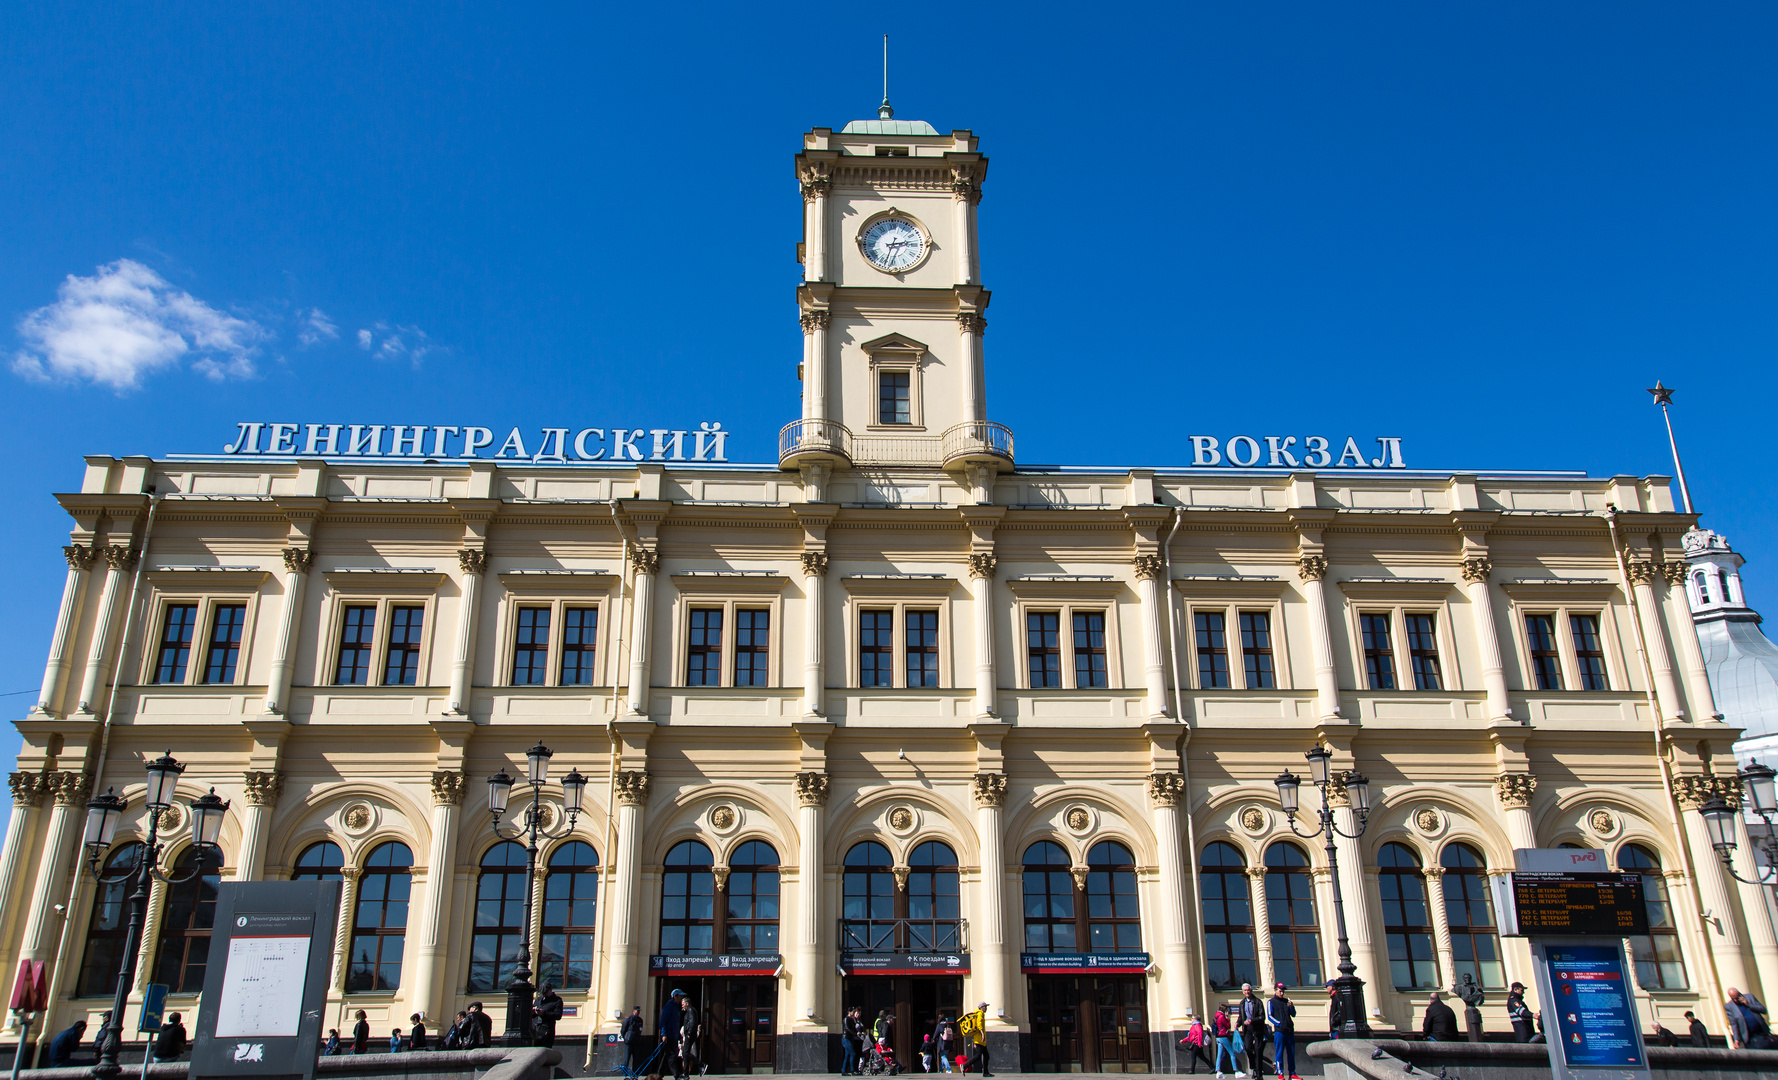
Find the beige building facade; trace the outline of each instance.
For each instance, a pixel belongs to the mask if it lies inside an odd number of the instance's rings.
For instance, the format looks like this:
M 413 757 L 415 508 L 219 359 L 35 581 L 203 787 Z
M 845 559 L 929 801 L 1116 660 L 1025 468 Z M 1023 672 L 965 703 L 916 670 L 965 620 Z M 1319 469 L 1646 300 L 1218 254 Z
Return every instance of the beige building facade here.
M 523 458 L 445 452 L 301 453 L 317 424 L 224 458 L 88 458 L 79 490 L 57 496 L 74 521 L 41 694 L 27 715 L 0 864 L 0 962 L 53 961 L 52 1029 L 109 1007 L 122 899 L 87 876 L 80 838 L 86 798 L 111 787 L 131 802 L 111 865 L 145 833 L 142 762 L 168 749 L 185 764 L 182 799 L 213 789 L 230 801 L 220 872 L 188 885 L 155 885 L 132 1000 L 158 981 L 189 1011 L 208 957 L 207 903 L 217 882 L 332 877 L 345 882 L 327 1026 L 363 1007 L 379 1031 L 485 1000 L 499 1023 L 520 940 L 572 1009 L 561 1032 L 602 1040 L 637 1003 L 650 1019 L 667 989 L 686 989 L 706 1013 L 713 1071 L 829 1071 L 844 1008 L 895 1009 L 906 1054 L 939 1015 L 987 1002 L 995 1061 L 1037 1070 L 1173 1071 L 1179 1032 L 1248 982 L 1292 986 L 1304 1030 L 1325 1029 L 1325 981 L 1335 976 L 1334 886 L 1320 842 L 1294 837 L 1272 780 L 1318 742 L 1371 781 L 1374 805 L 1361 838 L 1337 844 L 1348 939 L 1377 1027 L 1416 1027 L 1425 992 L 1469 975 L 1489 989 L 1489 1027 L 1504 1030 L 1504 985 L 1531 979 L 1525 942 L 1496 934 L 1486 889 L 1521 847 L 1583 846 L 1644 875 L 1656 932 L 1631 944 L 1646 1020 L 1696 1009 L 1716 1031 L 1724 987 L 1778 992 L 1778 945 L 1762 904 L 1721 869 L 1696 809 L 1713 794 L 1733 796 L 1732 728 L 1719 721 L 1685 597 L 1684 516 L 1662 477 L 1437 473 L 1399 469 L 1400 443 L 1344 469 L 1280 441 L 1226 440 L 1218 467 L 1114 470 L 1021 469 L 1009 430 L 989 418 L 976 221 L 987 164 L 973 135 L 885 117 L 807 133 L 795 166 L 804 204 L 802 407 L 764 467 L 630 455 Z M 527 911 L 525 852 L 495 833 L 485 780 L 540 740 L 554 750 L 545 839 Z M 554 781 L 573 767 L 591 780 L 571 831 Z M 178 861 L 188 811 L 163 815 Z

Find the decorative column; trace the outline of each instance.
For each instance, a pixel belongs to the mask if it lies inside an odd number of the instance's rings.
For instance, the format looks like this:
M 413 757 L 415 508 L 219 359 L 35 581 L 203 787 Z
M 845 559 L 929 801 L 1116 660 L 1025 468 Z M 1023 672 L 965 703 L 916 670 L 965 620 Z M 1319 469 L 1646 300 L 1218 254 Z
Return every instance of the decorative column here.
M 1372 991 L 1367 994 L 1367 1005 L 1374 1013 L 1382 1004 L 1382 987 L 1390 985 L 1381 981 L 1379 972 L 1388 969 L 1379 965 L 1372 932 L 1367 886 L 1374 879 L 1363 857 L 1356 838 L 1336 834 L 1335 840 L 1336 855 L 1344 871 L 1340 876 L 1340 888 L 1347 928 L 1347 936 L 1357 974 Z M 1328 801 L 1339 827 L 1347 833 L 1357 832 L 1357 823 L 1344 782 L 1347 773 L 1342 772 L 1335 775 L 1336 782 L 1329 785 Z
M 799 171 L 800 186 L 805 205 L 805 230 L 804 263 L 805 282 L 822 282 L 828 279 L 826 242 L 827 200 L 831 187 L 831 182 L 828 176 L 828 162 L 820 160 L 803 162 Z
M 976 772 L 972 779 L 972 793 L 980 844 L 980 901 L 978 910 L 981 966 L 980 999 L 990 1003 L 989 1016 L 998 1016 L 997 1010 L 1013 1010 L 1014 1006 L 1009 997 L 1012 991 L 1007 977 L 1008 972 L 1003 889 L 1005 873 L 1002 827 L 1002 813 L 1009 779 L 1000 772 Z
M 1510 719 L 1510 704 L 1489 582 L 1492 566 L 1490 560 L 1484 557 L 1472 557 L 1462 560 L 1461 570 L 1469 600 L 1475 633 L 1481 655 L 1481 669 L 1486 698 L 1486 715 L 1491 722 Z
M 1427 901 L 1433 929 L 1439 965 L 1439 987 L 1456 985 L 1453 941 L 1446 907 L 1443 880 L 1445 869 L 1442 865 L 1427 865 L 1423 870 L 1427 893 Z
M 1265 888 L 1268 869 L 1262 864 L 1247 869 L 1245 873 L 1250 883 L 1250 908 L 1252 912 L 1260 988 L 1271 988 L 1275 983 L 1275 960 L 1271 941 L 1269 909 Z
M 1186 907 L 1188 867 L 1182 843 L 1181 811 L 1189 812 L 1185 780 L 1180 772 L 1159 771 L 1149 774 L 1148 784 L 1157 848 L 1157 860 L 1160 889 L 1161 978 L 1166 994 L 1171 1029 L 1189 1028 L 1188 1009 L 1196 1012 L 1196 984 L 1192 977 L 1190 921 Z
M 962 392 L 963 414 L 967 421 L 976 422 L 986 420 L 981 395 L 981 378 L 980 339 L 985 332 L 986 322 L 985 317 L 973 312 L 962 312 L 957 315 L 959 329 L 958 348 L 963 384 L 960 388 Z
M 63 548 L 68 570 L 37 705 L 37 711 L 52 712 L 61 692 L 69 661 L 69 651 L 80 601 L 84 593 L 89 571 L 99 554 L 95 547 L 72 544 Z
M 830 793 L 830 777 L 825 771 L 806 771 L 795 774 L 795 792 L 797 801 L 799 842 L 797 875 L 798 915 L 795 961 L 792 984 L 795 991 L 796 1009 L 793 1024 L 813 1024 L 820 1013 L 824 978 L 821 928 L 825 925 L 821 902 L 824 880 L 823 850 L 824 838 L 824 808 Z
M 608 984 L 604 1001 L 619 1010 L 641 1000 L 635 918 L 637 893 L 640 883 L 640 848 L 642 843 L 644 811 L 650 786 L 650 776 L 644 771 L 621 771 L 617 775 L 618 824 L 616 834 L 618 849 L 613 863 L 615 874 L 608 895 L 607 909 L 610 920 Z
M 14 916 L 25 901 L 25 895 L 21 883 L 25 869 L 24 864 L 34 831 L 36 813 L 49 789 L 42 773 L 12 772 L 9 777 L 13 803 L 3 842 L 0 846 L 0 941 L 9 942 L 15 940 L 8 932 Z M 6 965 L 11 958 L 9 950 L 0 945 L 0 965 Z
M 632 627 L 627 705 L 628 711 L 632 716 L 645 714 L 648 699 L 652 620 L 652 584 L 659 565 L 658 554 L 635 543 L 630 549 L 631 562 L 634 569 Z
M 1665 596 L 1667 617 L 1674 628 L 1674 636 L 1686 681 L 1686 692 L 1691 705 L 1692 719 L 1701 722 L 1709 721 L 1718 712 L 1685 590 L 1685 584 L 1689 568 L 1684 560 L 1675 560 L 1663 563 L 1662 569 L 1667 585 Z
M 1675 797 L 1680 805 L 1698 889 L 1698 903 L 1712 915 L 1701 920 L 1704 936 L 1722 983 L 1716 996 L 1722 998 L 1728 987 L 1745 988 L 1749 985 L 1735 911 L 1731 898 L 1730 877 L 1711 843 L 1700 809 L 1713 796 L 1721 797 L 1739 814 L 1741 805 L 1739 785 L 1734 780 L 1705 775 L 1675 776 L 1673 783 Z
M 79 855 L 75 849 L 80 837 L 90 786 L 89 777 L 84 773 L 62 771 L 43 773 L 43 780 L 54 801 L 38 864 L 38 869 L 24 928 L 20 959 L 49 960 L 58 948 L 57 918 L 52 908 L 66 891 L 66 869 Z
M 242 847 L 237 859 L 237 881 L 259 881 L 263 879 L 266 843 L 271 820 L 281 793 L 283 774 L 277 771 L 247 770 L 243 777 L 246 796 L 248 804 L 243 825 Z
M 1306 554 L 1299 557 L 1299 571 L 1309 615 L 1319 716 L 1324 721 L 1338 717 L 1340 712 L 1339 686 L 1334 660 L 1324 580 L 1328 567 L 1327 558 L 1318 554 Z
M 805 601 L 804 714 L 814 716 L 821 715 L 824 707 L 824 615 L 823 584 L 828 565 L 828 557 L 824 551 L 806 551 L 801 556 L 804 577 Z
M 1736 884 L 1752 949 L 1761 995 L 1769 996 L 1778 991 L 1778 942 L 1767 902 L 1771 886 L 1750 884 L 1737 880 Z M 1738 853 L 1736 860 L 1758 873 L 1760 869 L 1744 815 L 1736 815 Z
M 349 953 L 362 868 L 358 866 L 341 866 L 342 887 L 335 945 L 331 987 L 334 991 L 343 993 L 350 959 Z
M 995 711 L 996 685 L 993 632 L 994 581 L 998 560 L 994 554 L 977 552 L 969 556 L 969 574 L 975 585 L 976 689 L 975 713 L 979 716 L 993 716 Z
M 976 284 L 976 276 L 973 264 L 974 242 L 973 220 L 976 206 L 981 200 L 980 182 L 974 164 L 960 163 L 952 165 L 952 188 L 954 199 L 954 224 L 957 254 L 955 278 L 957 284 Z
M 485 551 L 465 548 L 458 551 L 462 580 L 462 594 L 451 673 L 449 711 L 458 714 L 469 713 L 470 695 L 477 627 L 479 622 L 479 590 L 488 562 Z
M 307 575 L 313 563 L 313 553 L 309 549 L 289 547 L 281 553 L 286 571 L 284 598 L 269 676 L 264 711 L 273 714 L 286 713 L 292 673 L 291 659 L 301 614 L 302 598 Z
M 125 578 L 135 566 L 137 555 L 133 547 L 110 545 L 103 549 L 108 571 L 91 642 L 91 647 L 78 701 L 78 711 L 93 714 L 109 665 L 112 630 Z
M 141 930 L 132 992 L 139 995 L 143 993 L 151 981 L 156 963 L 166 908 L 166 895 L 169 887 L 163 876 L 157 874 L 151 882 L 150 890 Z
M 1509 840 L 1514 848 L 1537 848 L 1537 844 L 1530 806 L 1538 781 L 1533 774 L 1500 774 L 1495 777 L 1495 794 L 1505 816 Z
M 1657 721 L 1682 720 L 1681 697 L 1674 674 L 1668 639 L 1653 586 L 1662 576 L 1659 566 L 1647 560 L 1637 559 L 1629 562 L 1628 569 L 1647 647 L 1649 665 L 1653 672 L 1655 697 L 1661 714 Z M 1707 843 L 1703 850 L 1711 851 Z
M 831 314 L 826 310 L 813 310 L 802 313 L 800 320 L 805 337 L 804 390 L 804 413 L 806 419 L 825 420 L 828 414 L 827 401 L 828 334 Z
M 1152 718 L 1169 715 L 1165 675 L 1162 578 L 1166 571 L 1161 555 L 1146 554 L 1136 556 L 1133 562 L 1137 579 L 1137 590 L 1143 617 L 1144 665 L 1148 715 Z
M 455 876 L 456 833 L 459 827 L 461 808 L 468 782 L 466 773 L 456 770 L 436 770 L 431 775 L 432 806 L 431 837 L 419 920 L 415 932 L 418 943 L 415 988 L 415 1009 L 424 1017 L 446 1020 L 442 984 L 447 965 L 450 906 Z

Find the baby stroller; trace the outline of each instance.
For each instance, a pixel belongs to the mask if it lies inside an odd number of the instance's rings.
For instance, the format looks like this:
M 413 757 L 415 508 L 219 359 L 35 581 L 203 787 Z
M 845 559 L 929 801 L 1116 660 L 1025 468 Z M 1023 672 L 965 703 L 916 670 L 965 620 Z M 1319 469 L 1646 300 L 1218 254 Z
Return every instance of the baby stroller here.
M 900 1069 L 892 1048 L 885 1041 L 874 1041 L 866 1059 L 864 1071 L 866 1075 L 877 1076 L 886 1072 L 891 1076 L 899 1074 Z

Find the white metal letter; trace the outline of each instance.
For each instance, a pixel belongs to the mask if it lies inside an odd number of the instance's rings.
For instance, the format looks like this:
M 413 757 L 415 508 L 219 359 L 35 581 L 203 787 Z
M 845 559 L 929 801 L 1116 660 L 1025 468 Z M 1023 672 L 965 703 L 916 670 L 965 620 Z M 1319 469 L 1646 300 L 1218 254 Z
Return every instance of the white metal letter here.
M 587 428 L 582 430 L 577 434 L 574 445 L 575 454 L 579 458 L 585 460 L 597 460 L 605 457 L 606 451 L 602 446 L 597 452 L 589 453 L 586 447 L 587 436 L 596 434 L 599 440 L 603 442 L 605 435 L 604 429 Z
M 1260 455 L 1260 449 L 1256 440 L 1247 436 L 1237 436 L 1230 439 L 1227 448 L 1227 456 L 1230 464 L 1249 468 L 1257 463 Z M 1246 460 L 1242 460 L 1237 454 L 1237 444 L 1245 443 L 1250 452 L 1246 452 Z
M 543 429 L 543 442 L 532 461 L 548 461 L 566 463 L 565 453 L 566 449 L 567 429 Z M 553 438 L 555 450 L 552 454 L 549 449 Z
M 391 427 L 391 443 L 390 456 L 423 456 L 423 439 L 426 426 L 422 425 L 413 427 L 413 434 L 410 438 L 404 435 L 407 426 L 396 425 Z
M 642 429 L 612 429 L 612 459 L 617 460 L 644 460 L 640 449 L 634 445 L 636 439 L 644 433 Z
M 433 448 L 430 456 L 437 458 L 445 458 L 449 456 L 445 447 L 446 437 L 457 435 L 460 429 L 454 426 L 437 426 L 433 428 L 434 433 Z
M 1222 457 L 1218 448 L 1219 440 L 1213 437 L 1205 436 L 1190 436 L 1193 447 L 1194 458 L 1193 462 L 1194 466 L 1213 466 L 1221 463 Z
M 300 425 L 292 423 L 274 423 L 269 425 L 269 431 L 270 443 L 267 452 L 274 454 L 293 454 L 297 451 L 294 442 L 294 434 Z
M 366 427 L 362 425 L 351 425 L 349 429 L 347 454 L 356 455 L 381 456 L 380 443 L 382 425 Z
M 1346 467 L 1348 458 L 1352 459 L 1353 467 L 1363 467 L 1368 463 L 1359 448 L 1354 437 L 1348 437 L 1344 448 L 1337 464 L 1338 467 Z
M 490 429 L 483 427 L 465 427 L 464 432 L 465 440 L 464 457 L 475 457 L 477 449 L 489 446 L 492 442 L 492 433 Z
M 342 425 L 336 424 L 329 425 L 309 424 L 307 428 L 307 437 L 304 451 L 304 455 L 334 455 L 338 453 L 338 440 Z M 320 437 L 320 433 L 324 426 L 328 432 L 324 443 Z
M 1377 441 L 1384 446 L 1387 462 L 1387 466 L 1391 468 L 1406 468 L 1402 455 L 1401 450 L 1402 437 L 1379 437 Z M 1384 463 L 1380 461 L 1376 463 L 1380 465 Z
M 510 450 L 516 450 L 515 456 L 520 459 L 525 459 L 528 455 L 518 428 L 514 427 L 510 432 L 508 437 L 494 456 L 498 458 L 507 456 Z
M 1269 452 L 1269 464 L 1273 466 L 1285 465 L 1296 467 L 1299 463 L 1295 456 L 1286 449 L 1296 442 L 1296 437 L 1285 437 L 1281 440 L 1275 436 L 1267 436 L 1266 440 Z
M 660 460 L 667 459 L 679 461 L 684 460 L 683 451 L 683 442 L 687 431 L 679 430 L 653 429 L 650 433 L 654 439 L 651 460 Z M 668 434 L 672 436 L 671 440 L 665 439 Z M 669 440 L 671 453 L 669 454 Z
M 250 423 L 240 422 L 238 425 L 239 431 L 237 439 L 234 444 L 225 447 L 223 452 L 228 454 L 245 453 L 258 453 L 258 443 L 260 430 L 264 425 L 260 423 Z
M 721 423 L 701 422 L 695 436 L 694 460 L 706 460 L 706 437 L 714 440 L 713 450 L 708 459 L 716 461 L 726 461 L 724 445 L 729 432 L 723 431 Z
M 1329 443 L 1326 438 L 1318 436 L 1304 437 L 1304 448 L 1309 452 L 1303 463 L 1313 468 L 1323 468 L 1329 465 L 1333 460 L 1329 450 Z

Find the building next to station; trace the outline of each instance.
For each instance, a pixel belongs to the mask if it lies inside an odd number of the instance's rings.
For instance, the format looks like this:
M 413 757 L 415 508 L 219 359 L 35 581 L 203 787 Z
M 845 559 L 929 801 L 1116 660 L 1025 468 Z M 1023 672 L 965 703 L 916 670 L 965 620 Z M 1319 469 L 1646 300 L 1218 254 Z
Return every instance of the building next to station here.
M 601 1037 L 680 987 L 705 1011 L 712 1071 L 829 1071 L 844 1009 L 893 1010 L 904 1061 L 937 1017 L 986 1002 L 994 1060 L 1035 1070 L 1176 1071 L 1181 1030 L 1248 983 L 1292 987 L 1304 1032 L 1323 1026 L 1336 942 L 1332 876 L 1320 843 L 1297 838 L 1272 781 L 1318 743 L 1372 782 L 1365 832 L 1337 846 L 1347 931 L 1377 1027 L 1412 1027 L 1428 990 L 1473 976 L 1499 1030 L 1506 984 L 1531 980 L 1525 942 L 1497 935 L 1487 889 L 1521 847 L 1585 846 L 1644 876 L 1654 932 L 1631 943 L 1643 1007 L 1672 1027 L 1686 1008 L 1712 1020 L 1727 985 L 1778 994 L 1778 945 L 1752 894 L 1722 871 L 1696 810 L 1714 794 L 1734 798 L 1733 727 L 1720 722 L 1684 591 L 1690 515 L 1676 512 L 1666 477 L 1428 472 L 1405 468 L 1400 442 L 1328 434 L 1194 438 L 1192 468 L 1021 469 L 1010 430 L 990 418 L 976 219 L 988 163 L 971 134 L 891 118 L 808 131 L 794 163 L 804 205 L 802 405 L 770 466 L 721 462 L 724 431 L 560 429 L 499 439 L 490 428 L 343 426 L 275 416 L 245 426 L 220 458 L 88 458 L 79 490 L 57 496 L 74 521 L 41 695 L 27 714 L 0 864 L 0 963 L 52 961 L 51 1030 L 109 1007 L 124 898 L 85 874 L 80 827 L 89 794 L 111 788 L 132 802 L 108 866 L 127 864 L 145 830 L 142 762 L 169 749 L 186 764 L 182 798 L 214 789 L 230 801 L 219 872 L 153 890 L 132 1002 L 154 981 L 189 1011 L 208 962 L 208 919 L 218 882 L 337 877 L 344 885 L 327 1026 L 362 1008 L 383 1031 L 416 1012 L 441 1022 L 475 999 L 500 1016 L 522 939 L 570 1007 L 561 1033 Z M 540 740 L 592 782 L 571 833 L 544 845 L 528 911 L 525 851 L 496 833 L 485 782 Z M 569 831 L 554 783 L 544 791 L 550 829 Z M 161 820 L 177 839 L 187 810 Z

